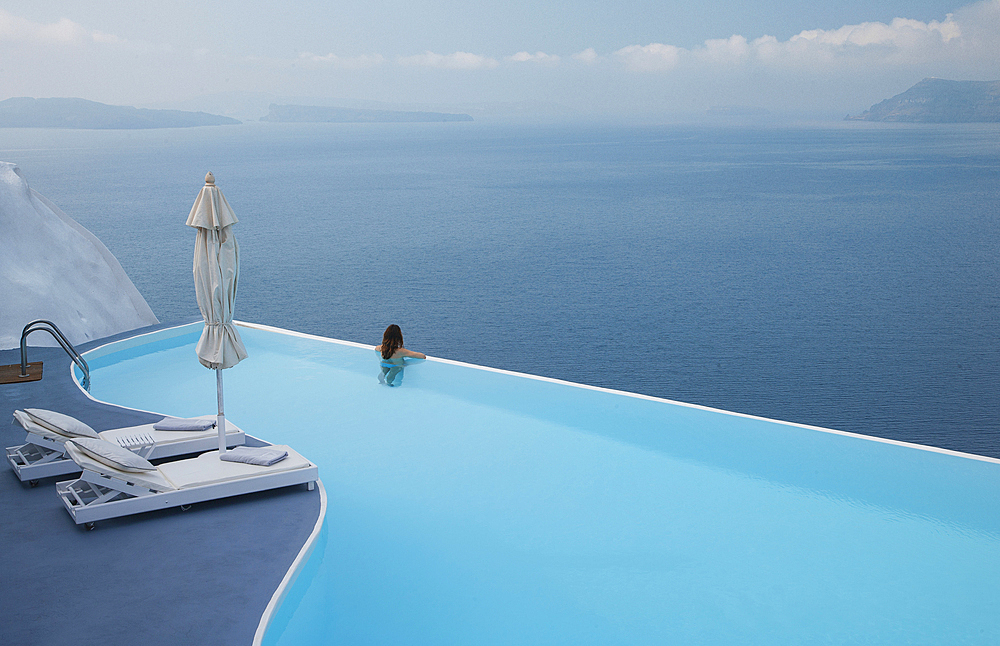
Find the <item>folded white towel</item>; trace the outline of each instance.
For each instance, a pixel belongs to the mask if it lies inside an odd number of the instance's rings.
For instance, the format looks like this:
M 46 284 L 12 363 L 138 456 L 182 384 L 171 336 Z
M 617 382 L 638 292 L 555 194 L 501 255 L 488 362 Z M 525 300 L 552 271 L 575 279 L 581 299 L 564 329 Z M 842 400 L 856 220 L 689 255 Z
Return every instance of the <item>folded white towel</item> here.
M 284 450 L 276 449 L 265 447 L 255 447 L 239 446 L 229 450 L 220 456 L 222 460 L 226 461 L 239 462 L 264 466 L 270 466 L 284 459 L 288 456 L 288 452 Z
M 154 430 L 167 431 L 204 431 L 216 426 L 216 421 L 210 419 L 200 418 L 193 418 L 191 419 L 166 417 L 153 425 Z

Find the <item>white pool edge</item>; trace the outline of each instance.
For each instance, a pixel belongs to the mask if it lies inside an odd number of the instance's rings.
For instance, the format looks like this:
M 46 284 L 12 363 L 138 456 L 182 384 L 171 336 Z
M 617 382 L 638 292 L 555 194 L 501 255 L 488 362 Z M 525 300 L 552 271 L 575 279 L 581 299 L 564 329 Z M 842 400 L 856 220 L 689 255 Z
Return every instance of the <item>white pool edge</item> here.
M 321 478 L 316 480 L 320 498 L 320 510 L 313 528 L 267 604 L 256 629 L 252 646 L 260 646 L 267 629 L 285 597 L 312 553 L 325 520 L 327 505 L 327 498 Z M 82 353 L 95 358 L 143 345 L 146 337 L 153 335 L 166 339 L 187 334 L 204 326 L 203 322 L 194 322 L 160 329 L 107 343 Z M 75 365 L 71 360 L 68 367 L 71 379 L 83 393 L 92 401 L 124 409 L 159 415 L 163 413 L 129 407 L 97 399 L 76 380 L 74 372 Z M 293 335 L 298 334 L 291 331 L 261 326 L 269 330 Z M 245 327 L 258 327 L 247 323 Z M 234 322 L 238 325 L 245 325 L 240 322 Z
M 115 341 L 111 341 L 81 353 L 84 358 L 88 356 L 92 359 L 99 358 L 123 350 L 145 344 L 145 338 L 156 334 L 161 338 L 171 338 L 187 334 L 204 325 L 203 320 L 169 327 L 162 328 Z M 104 401 L 95 397 L 81 385 L 74 373 L 75 365 L 71 359 L 67 365 L 71 379 L 85 396 L 95 402 L 116 407 L 121 409 L 166 416 L 163 412 L 145 410 Z
M 798 428 L 926 451 L 1000 465 L 1000 459 L 946 449 L 815 426 L 761 417 L 651 396 L 589 385 L 440 358 L 428 356 L 427 360 L 518 377 L 581 388 L 594 391 L 665 403 L 749 419 L 763 421 Z M 260 646 L 271 621 L 314 549 L 326 515 L 327 497 L 321 481 L 317 479 L 321 501 L 320 512 L 313 529 L 272 596 L 261 617 L 253 641 L 253 646 Z M 138 340 L 151 335 L 160 335 L 169 338 L 186 334 L 203 325 L 202 321 L 152 331 L 124 339 L 107 343 L 82 353 L 96 358 L 124 349 L 135 347 L 144 343 Z M 347 341 L 303 333 L 267 325 L 234 321 L 237 326 L 282 334 L 295 337 L 365 349 L 374 348 L 373 345 Z M 130 410 L 141 410 L 99 400 L 86 391 L 76 379 L 73 371 L 75 364 L 70 360 L 69 367 L 71 379 L 84 394 L 93 401 Z
M 799 423 L 780 420 L 736 412 L 658 397 L 578 383 L 542 376 L 477 365 L 454 360 L 428 356 L 426 360 L 436 362 L 562 385 L 667 404 L 765 422 L 836 435 L 926 451 L 1000 465 L 1000 459 L 931 446 Z M 261 324 L 233 321 L 238 326 L 283 334 L 296 337 L 359 348 L 372 349 L 376 346 L 313 335 Z
M 260 646 L 267 630 L 276 613 L 311 555 L 317 542 L 325 519 L 327 507 L 327 497 L 321 480 L 317 479 L 316 483 L 320 494 L 320 511 L 313 529 L 287 571 L 271 598 L 262 615 L 253 639 L 253 646 Z
M 507 375 L 651 401 L 664 403 L 748 419 L 778 424 L 802 429 L 925 451 L 1000 465 L 1000 459 L 948 449 L 793 422 L 762 417 L 652 396 L 578 383 L 541 376 L 495 368 L 435 357 L 427 357 L 428 361 L 437 362 Z M 121 350 L 144 344 L 143 338 L 152 335 L 161 335 L 164 339 L 189 333 L 205 324 L 201 320 L 156 330 L 120 340 L 107 343 L 82 353 L 96 358 Z M 314 335 L 262 324 L 233 320 L 236 326 L 283 334 L 289 336 L 358 348 L 373 349 L 374 345 L 347 341 Z M 83 389 L 74 376 L 73 381 L 87 397 L 94 401 L 126 409 L 155 414 L 163 413 L 127 407 L 99 400 Z M 74 364 L 69 361 L 69 374 L 73 377 Z

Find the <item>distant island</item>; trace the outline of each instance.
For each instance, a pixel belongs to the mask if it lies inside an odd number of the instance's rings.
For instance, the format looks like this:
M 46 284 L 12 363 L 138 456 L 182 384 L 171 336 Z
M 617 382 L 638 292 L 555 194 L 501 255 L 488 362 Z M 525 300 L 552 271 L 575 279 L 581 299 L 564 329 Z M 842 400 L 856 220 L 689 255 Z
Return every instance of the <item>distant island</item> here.
M 1000 122 L 1000 81 L 956 81 L 934 78 L 926 78 L 904 92 L 879 103 L 858 116 L 847 116 L 847 120 L 890 122 L 958 123 Z
M 176 110 L 156 110 L 112 105 L 76 98 L 41 98 L 18 97 L 0 101 L 0 128 L 65 128 L 88 129 L 149 129 L 241 124 L 236 119 L 199 112 L 188 112 Z
M 374 123 L 401 122 L 444 122 L 473 121 L 473 117 L 467 114 L 458 114 L 431 112 L 413 112 L 314 106 L 290 105 L 280 105 L 270 104 L 268 114 L 259 120 L 267 122 L 298 123 Z

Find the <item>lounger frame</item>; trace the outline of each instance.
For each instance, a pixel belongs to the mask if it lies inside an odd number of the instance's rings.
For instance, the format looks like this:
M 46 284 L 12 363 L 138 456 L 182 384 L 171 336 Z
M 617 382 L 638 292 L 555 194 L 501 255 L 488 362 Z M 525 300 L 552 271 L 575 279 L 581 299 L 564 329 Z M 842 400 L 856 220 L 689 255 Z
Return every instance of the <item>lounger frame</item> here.
M 191 504 L 295 485 L 306 484 L 308 489 L 312 490 L 318 477 L 318 466 L 311 464 L 306 467 L 273 473 L 264 473 L 240 479 L 163 492 L 155 492 L 145 487 L 136 485 L 125 480 L 100 474 L 84 469 L 80 479 L 56 483 L 57 493 L 76 524 L 92 523 L 102 520 Z
M 65 452 L 64 444 L 38 435 L 28 431 L 25 444 L 6 448 L 6 457 L 21 482 L 35 481 L 43 478 L 69 475 L 81 472 L 81 468 Z M 200 453 L 218 449 L 219 444 L 217 434 L 209 437 L 158 444 L 135 447 L 127 447 L 150 460 Z M 245 433 L 241 430 L 226 433 L 227 448 L 245 444 Z
M 79 470 L 78 466 L 66 456 L 64 445 L 59 442 L 28 432 L 24 445 L 6 448 L 6 457 L 21 482 L 73 473 L 73 468 Z

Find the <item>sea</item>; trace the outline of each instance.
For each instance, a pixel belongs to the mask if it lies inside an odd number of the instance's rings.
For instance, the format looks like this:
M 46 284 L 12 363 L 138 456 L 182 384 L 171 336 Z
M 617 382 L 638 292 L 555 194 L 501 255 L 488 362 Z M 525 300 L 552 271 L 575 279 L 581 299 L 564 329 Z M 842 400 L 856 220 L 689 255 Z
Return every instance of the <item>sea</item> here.
M 775 124 L 433 123 L 429 124 L 265 124 L 144 131 L 0 129 L 0 160 L 17 162 L 28 183 L 105 242 L 162 322 L 197 320 L 191 266 L 195 233 L 183 224 L 209 170 L 237 214 L 241 262 L 236 318 L 349 341 L 378 344 L 386 324 L 401 324 L 407 347 L 430 355 L 789 421 L 1000 457 L 1000 124 L 881 124 L 854 122 Z

